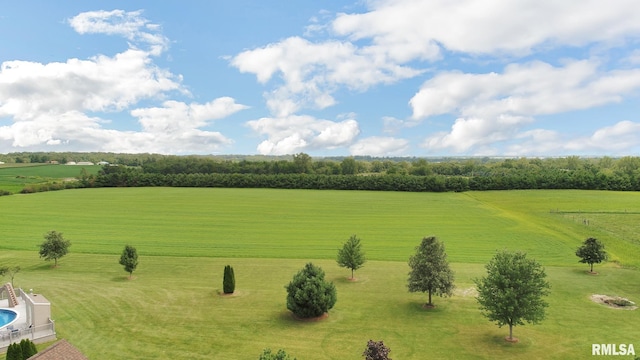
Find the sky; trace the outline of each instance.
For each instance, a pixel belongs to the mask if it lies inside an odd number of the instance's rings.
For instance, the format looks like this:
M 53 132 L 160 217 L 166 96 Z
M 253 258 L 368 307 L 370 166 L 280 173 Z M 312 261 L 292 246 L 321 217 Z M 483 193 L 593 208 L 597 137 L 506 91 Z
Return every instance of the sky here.
M 557 156 L 639 156 L 640 146 L 640 6 L 636 0 L 393 0 L 327 1 L 307 0 L 75 1 L 23 0 L 2 2 L 0 9 L 0 152 L 111 152 L 118 153 L 287 155 L 303 152 L 313 156 L 511 156 L 534 157 Z

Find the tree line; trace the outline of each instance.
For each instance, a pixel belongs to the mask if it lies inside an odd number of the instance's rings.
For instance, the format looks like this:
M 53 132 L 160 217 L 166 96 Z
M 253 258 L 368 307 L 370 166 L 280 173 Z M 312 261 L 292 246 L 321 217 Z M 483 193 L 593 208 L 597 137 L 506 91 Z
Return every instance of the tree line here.
M 35 192 L 80 187 L 126 187 L 149 186 L 314 189 L 393 191 L 428 192 L 469 191 L 527 189 L 568 189 L 636 191 L 640 190 L 640 157 L 620 157 L 583 158 L 576 156 L 553 158 L 380 158 L 365 157 L 314 158 L 304 153 L 276 157 L 231 155 L 219 156 L 170 156 L 153 154 L 61 153 L 19 153 L 0 155 L 0 159 L 19 159 L 23 162 L 43 162 L 56 158 L 61 162 L 66 159 L 109 162 L 97 176 L 82 174 L 78 178 L 80 182 L 29 186 L 23 192 Z
M 107 166 L 94 178 L 82 180 L 84 185 L 90 187 L 125 187 L 148 186 L 253 188 L 358 190 L 428 192 L 450 192 L 527 189 L 569 189 L 635 191 L 640 190 L 640 158 L 602 159 L 574 159 L 570 161 L 531 159 L 505 160 L 493 163 L 474 163 L 454 161 L 432 164 L 422 160 L 409 165 L 395 163 L 378 172 L 361 172 L 362 165 L 351 157 L 328 166 L 325 161 L 308 161 L 296 163 L 297 157 L 290 161 L 279 160 L 273 162 L 257 161 L 223 162 L 187 157 L 173 157 L 163 160 L 154 161 L 138 167 Z M 334 170 L 317 172 L 316 170 L 329 168 Z M 400 166 L 404 171 L 392 170 Z

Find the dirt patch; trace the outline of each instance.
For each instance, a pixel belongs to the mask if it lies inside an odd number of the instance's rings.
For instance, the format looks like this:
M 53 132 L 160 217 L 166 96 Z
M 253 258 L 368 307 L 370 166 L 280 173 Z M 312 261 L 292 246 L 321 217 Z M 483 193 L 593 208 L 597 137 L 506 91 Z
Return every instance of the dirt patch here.
M 454 294 L 458 296 L 467 297 L 475 297 L 479 294 L 478 293 L 475 287 L 472 287 L 463 289 L 458 288 L 454 289 Z
M 627 299 L 622 297 L 613 296 L 605 295 L 595 294 L 590 297 L 592 301 L 609 307 L 614 309 L 627 310 L 634 310 L 638 308 L 635 303 Z
M 232 293 L 224 293 L 223 291 L 219 290 L 218 289 L 217 294 L 219 297 L 228 298 L 244 296 L 245 294 L 245 292 L 237 290 L 236 290 Z

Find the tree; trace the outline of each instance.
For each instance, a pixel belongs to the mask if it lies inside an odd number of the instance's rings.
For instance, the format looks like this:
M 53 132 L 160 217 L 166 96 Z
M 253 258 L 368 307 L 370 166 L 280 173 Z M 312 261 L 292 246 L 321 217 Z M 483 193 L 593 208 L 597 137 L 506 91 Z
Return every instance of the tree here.
M 367 344 L 367 348 L 365 350 L 363 354 L 366 360 L 391 360 L 389 354 L 391 350 L 383 344 L 383 341 L 377 341 L 369 340 Z
M 0 270 L 0 276 L 8 275 L 10 277 L 11 285 L 14 286 L 14 278 L 17 273 L 21 270 L 20 266 L 16 266 L 12 267 L 1 267 Z
M 293 358 L 289 355 L 282 349 L 279 349 L 277 353 L 272 353 L 271 349 L 268 348 L 263 350 L 263 352 L 258 359 L 259 360 L 296 360 L 296 358 Z
M 293 160 L 295 167 L 297 173 L 311 173 L 311 169 L 312 157 L 305 153 L 300 153 L 298 154 L 293 155 Z
M 35 345 L 31 340 L 27 339 L 22 339 L 19 344 L 20 350 L 21 348 L 22 359 L 28 359 L 32 356 L 36 354 L 37 354 L 37 349 Z
M 340 162 L 341 173 L 344 175 L 355 175 L 357 172 L 357 164 L 356 160 L 352 157 L 348 157 L 348 158 L 343 159 L 341 163 Z
M 69 240 L 65 240 L 62 233 L 55 231 L 50 231 L 44 236 L 45 240 L 40 246 L 40 252 L 39 250 L 40 257 L 45 259 L 45 261 L 54 260 L 54 267 L 57 267 L 58 258 L 59 259 L 66 255 L 71 244 Z
M 432 301 L 432 294 L 443 296 L 451 296 L 454 286 L 454 273 L 450 268 L 444 246 L 436 237 L 431 236 L 423 238 L 422 242 L 416 249 L 416 254 L 410 257 L 409 264 L 411 268 L 408 281 L 408 287 L 410 292 L 428 292 L 428 301 L 427 306 L 433 306 Z
M 354 271 L 362 267 L 366 260 L 363 252 L 361 247 L 360 239 L 356 235 L 352 235 L 338 252 L 337 258 L 337 262 L 339 266 L 351 269 L 351 279 L 354 279 Z
M 590 265 L 590 272 L 593 273 L 593 263 L 600 263 L 607 259 L 607 254 L 602 243 L 594 238 L 587 238 L 583 243 L 583 245 L 576 250 L 576 256 L 580 257 L 579 263 L 586 263 Z
M 23 360 L 22 351 L 22 350 L 19 343 L 12 343 L 8 346 L 6 354 L 6 360 Z
M 130 245 L 126 245 L 122 253 L 120 258 L 119 263 L 124 266 L 125 271 L 129 273 L 129 279 L 131 279 L 133 271 L 137 268 L 138 262 L 138 256 L 136 248 Z
M 518 341 L 513 339 L 513 327 L 517 325 L 524 325 L 524 322 L 536 324 L 545 318 L 545 308 L 549 305 L 542 299 L 549 294 L 549 284 L 543 267 L 533 259 L 527 259 L 525 253 L 501 251 L 496 254 L 486 266 L 487 275 L 480 279 L 474 279 L 478 293 L 477 299 L 484 316 L 491 321 L 495 321 L 500 328 L 504 325 L 509 325 L 509 332 L 508 341 Z
M 310 263 L 307 263 L 304 268 L 297 273 L 289 284 L 285 287 L 288 293 L 287 300 L 287 308 L 300 318 L 309 318 L 321 316 L 334 306 L 337 299 L 335 284 L 324 281 L 325 273 L 321 268 Z
M 233 268 L 229 265 L 226 265 L 224 269 L 223 282 L 223 293 L 226 294 L 232 294 L 235 290 L 235 279 L 234 272 Z

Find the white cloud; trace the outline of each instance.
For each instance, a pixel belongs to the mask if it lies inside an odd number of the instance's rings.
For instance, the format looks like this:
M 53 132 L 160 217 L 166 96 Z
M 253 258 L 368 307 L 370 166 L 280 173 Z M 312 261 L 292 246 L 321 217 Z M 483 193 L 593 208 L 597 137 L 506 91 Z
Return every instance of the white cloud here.
M 67 20 L 74 30 L 80 34 L 102 34 L 122 36 L 130 41 L 135 42 L 143 43 L 150 46 L 152 54 L 157 55 L 166 49 L 169 43 L 168 39 L 160 33 L 161 28 L 159 25 L 150 23 L 148 20 L 141 16 L 142 10 L 128 12 L 116 9 L 111 11 L 102 10 L 83 12 Z
M 350 146 L 350 154 L 355 155 L 386 156 L 400 156 L 405 154 L 409 148 L 409 140 L 390 137 L 383 137 L 375 136 L 373 137 L 365 138 Z
M 390 58 L 403 62 L 413 59 L 438 59 L 441 47 L 450 51 L 472 54 L 489 54 L 504 53 L 517 55 L 529 53 L 537 47 L 549 45 L 556 46 L 566 45 L 579 46 L 595 42 L 607 42 L 640 35 L 640 8 L 634 0 L 611 0 L 604 6 L 601 0 L 571 0 L 542 2 L 534 0 L 489 0 L 480 2 L 473 0 L 370 0 L 370 11 L 362 14 L 340 14 L 333 23 L 333 29 L 338 35 L 347 36 L 353 41 L 368 39 L 388 53 Z
M 309 116 L 292 115 L 284 118 L 264 118 L 247 122 L 247 126 L 257 133 L 268 136 L 266 140 L 259 144 L 257 149 L 261 154 L 272 155 L 291 154 L 301 152 L 307 152 L 319 149 L 332 149 L 349 146 L 361 131 L 356 120 L 348 119 L 338 122 L 318 119 Z
M 314 18 L 308 29 L 307 35 L 326 34 L 334 37 L 314 42 L 300 37 L 292 37 L 255 49 L 244 51 L 231 59 L 231 64 L 241 72 L 255 74 L 259 82 L 266 85 L 276 76 L 281 77 L 265 95 L 267 106 L 276 118 L 286 118 L 306 108 L 322 109 L 340 102 L 335 97 L 337 90 L 343 87 L 363 91 L 380 84 L 387 84 L 424 74 L 416 66 L 422 62 L 436 63 L 449 53 L 457 53 L 472 59 L 479 55 L 502 60 L 504 56 L 515 58 L 538 51 L 564 47 L 611 46 L 640 37 L 640 9 L 634 0 L 612 0 L 605 5 L 599 0 L 570 0 L 555 2 L 492 0 L 480 2 L 473 0 L 371 0 L 364 2 L 369 10 L 363 13 L 338 14 L 326 24 Z M 640 71 L 634 69 L 625 71 L 602 71 L 597 60 L 570 61 L 563 66 L 557 67 L 538 61 L 507 66 L 502 74 L 466 74 L 459 72 L 440 73 L 426 82 L 410 102 L 413 109 L 413 121 L 405 121 L 389 118 L 385 119 L 385 132 L 393 133 L 402 127 L 414 126 L 422 119 L 439 114 L 452 114 L 458 118 L 449 131 L 433 135 L 422 144 L 431 150 L 452 149 L 457 152 L 476 151 L 495 151 L 488 145 L 515 137 L 525 124 L 531 124 L 535 116 L 589 108 L 620 101 L 640 85 Z M 306 137 L 286 137 L 290 147 L 307 147 Z M 273 143 L 267 142 L 263 148 L 271 148 Z M 628 62 L 635 61 L 635 56 L 629 56 Z
M 65 62 L 42 63 L 27 61 L 6 61 L 0 64 L 0 119 L 10 120 L 12 124 L 0 127 L 0 151 L 11 151 L 18 147 L 25 150 L 92 151 L 178 153 L 210 153 L 234 142 L 220 133 L 201 129 L 211 122 L 247 108 L 226 96 L 203 104 L 166 100 L 171 95 L 189 96 L 189 92 L 182 85 L 182 77 L 155 65 L 151 57 L 165 48 L 166 38 L 159 33 L 159 26 L 150 23 L 137 12 L 109 11 L 84 12 L 68 21 L 81 34 L 101 33 L 122 36 L 130 40 L 152 45 L 147 51 L 131 47 L 113 56 L 99 55 L 84 60 L 70 59 Z M 118 118 L 119 113 L 128 111 L 140 121 L 141 131 L 122 131 L 108 128 L 111 114 Z M 134 108 L 144 101 L 152 103 L 164 99 L 162 107 Z
M 492 119 L 470 118 L 458 118 L 452 127 L 450 132 L 440 132 L 430 136 L 423 142 L 422 146 L 428 150 L 450 149 L 457 153 L 465 153 L 477 147 L 484 147 L 490 144 L 507 140 L 513 137 L 517 134 L 517 130 L 525 124 L 530 123 L 530 119 L 522 117 L 515 117 L 503 116 Z
M 232 58 L 231 64 L 241 72 L 255 74 L 259 82 L 266 83 L 276 74 L 280 74 L 283 82 L 274 91 L 265 93 L 267 104 L 272 113 L 278 117 L 285 117 L 303 108 L 322 109 L 335 104 L 332 94 L 340 85 L 355 90 L 365 90 L 374 85 L 382 83 L 390 83 L 415 76 L 421 72 L 389 61 L 382 56 L 378 56 L 369 49 L 360 49 L 350 43 L 336 40 L 314 43 L 299 37 L 292 37 L 279 42 L 256 49 L 245 51 Z
M 143 108 L 131 110 L 131 115 L 138 118 L 144 130 L 154 134 L 163 133 L 172 133 L 186 131 L 190 131 L 207 125 L 209 121 L 226 117 L 238 111 L 248 108 L 247 106 L 235 103 L 234 99 L 227 97 L 222 97 L 205 104 L 192 103 L 188 104 L 182 102 L 171 100 L 163 102 L 163 107 Z
M 502 74 L 493 73 L 485 74 L 467 74 L 456 72 L 442 73 L 424 83 L 421 89 L 410 101 L 415 119 L 421 119 L 431 116 L 443 114 L 452 114 L 459 117 L 453 125 L 450 132 L 443 132 L 430 136 L 422 145 L 429 150 L 451 149 L 459 153 L 474 151 L 474 147 L 507 140 L 518 134 L 522 127 L 533 122 L 536 115 L 553 114 L 589 108 L 622 101 L 624 97 L 640 90 L 640 69 L 600 71 L 596 61 L 573 61 L 562 67 L 556 67 L 540 62 L 508 65 Z
M 24 61 L 7 61 L 0 65 L 0 116 L 12 116 L 18 119 L 27 119 L 43 112 L 61 113 L 73 110 L 104 111 L 114 111 L 123 109 L 145 98 L 152 98 L 171 90 L 181 90 L 180 77 L 152 65 L 146 52 L 130 49 L 113 57 L 99 56 L 86 60 L 70 59 L 65 63 L 55 62 L 46 64 Z
M 512 156 L 542 156 L 562 154 L 566 154 L 565 143 L 559 133 L 555 131 L 543 129 L 536 129 L 532 130 L 526 131 L 520 133 L 515 136 L 516 142 L 507 146 L 502 152 L 503 155 Z
M 584 138 L 574 139 L 566 144 L 566 149 L 572 151 L 588 152 L 591 151 L 599 153 L 605 151 L 616 153 L 628 153 L 630 150 L 636 152 L 640 143 L 640 123 L 629 121 L 622 121 L 610 126 L 601 128 L 596 131 L 588 138 Z

